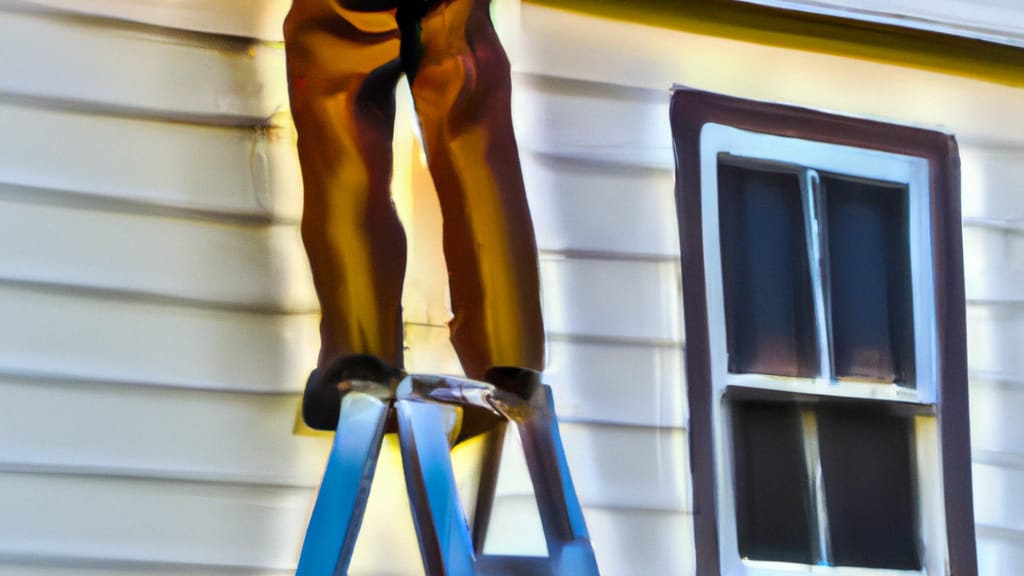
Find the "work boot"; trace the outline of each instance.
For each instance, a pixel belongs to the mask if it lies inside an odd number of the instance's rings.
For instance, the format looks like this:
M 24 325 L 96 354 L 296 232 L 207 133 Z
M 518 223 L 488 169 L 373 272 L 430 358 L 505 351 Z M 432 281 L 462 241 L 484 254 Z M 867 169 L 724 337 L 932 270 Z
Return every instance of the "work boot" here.
M 528 402 L 541 382 L 540 373 L 534 370 L 510 366 L 496 366 L 489 368 L 485 374 L 485 380 L 489 383 L 500 389 L 517 395 Z
M 338 424 L 341 398 L 348 390 L 345 383 L 355 380 L 369 381 L 391 386 L 405 376 L 404 372 L 373 355 L 359 354 L 338 358 L 322 372 L 316 369 L 311 372 L 305 388 L 302 407 L 302 417 L 307 426 L 318 430 L 335 431 Z

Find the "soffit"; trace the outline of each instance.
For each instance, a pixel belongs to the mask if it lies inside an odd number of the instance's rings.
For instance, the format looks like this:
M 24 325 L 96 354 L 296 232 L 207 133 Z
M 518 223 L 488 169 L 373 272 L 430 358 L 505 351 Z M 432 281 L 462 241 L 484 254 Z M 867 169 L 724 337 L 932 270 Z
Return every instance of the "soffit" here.
M 897 26 L 972 38 L 1024 48 L 1024 5 L 1017 0 L 781 0 L 737 0 L 742 2 L 817 14 L 847 18 L 869 22 Z

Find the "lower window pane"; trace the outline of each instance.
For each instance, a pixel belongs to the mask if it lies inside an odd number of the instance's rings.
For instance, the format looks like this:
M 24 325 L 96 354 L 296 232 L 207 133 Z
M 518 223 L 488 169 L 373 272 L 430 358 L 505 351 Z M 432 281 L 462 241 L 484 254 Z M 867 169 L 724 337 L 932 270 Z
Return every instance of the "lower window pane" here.
M 734 402 L 732 408 L 736 514 L 738 546 L 741 557 L 756 560 L 793 562 L 808 564 L 814 561 L 813 554 L 809 491 L 803 447 L 803 435 L 799 410 L 794 403 Z
M 829 530 L 832 563 L 841 566 L 917 570 L 921 568 L 918 540 L 915 482 L 916 476 L 912 453 L 912 420 L 886 413 L 883 406 L 819 406 L 817 413 L 820 452 Z

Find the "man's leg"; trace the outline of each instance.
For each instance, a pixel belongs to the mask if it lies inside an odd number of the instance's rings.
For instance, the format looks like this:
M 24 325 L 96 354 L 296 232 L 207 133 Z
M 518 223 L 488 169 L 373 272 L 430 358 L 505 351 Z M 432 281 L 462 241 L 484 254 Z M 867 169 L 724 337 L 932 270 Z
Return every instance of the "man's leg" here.
M 411 82 L 425 143 L 430 168 L 440 198 L 444 221 L 444 248 L 449 271 L 454 319 L 451 325 L 452 339 L 468 377 L 483 379 L 490 367 L 505 366 L 542 371 L 545 345 L 540 305 L 537 251 L 511 119 L 509 62 L 490 21 L 489 0 L 438 0 L 421 20 L 421 55 Z
M 405 236 L 390 197 L 395 86 L 401 72 L 399 57 L 400 35 L 395 19 L 396 0 L 295 0 L 285 24 L 290 93 L 305 191 L 302 232 L 323 314 L 321 329 L 322 344 L 318 364 L 321 372 L 339 358 L 366 353 L 394 366 L 401 366 L 402 349 L 400 300 L 406 260 Z

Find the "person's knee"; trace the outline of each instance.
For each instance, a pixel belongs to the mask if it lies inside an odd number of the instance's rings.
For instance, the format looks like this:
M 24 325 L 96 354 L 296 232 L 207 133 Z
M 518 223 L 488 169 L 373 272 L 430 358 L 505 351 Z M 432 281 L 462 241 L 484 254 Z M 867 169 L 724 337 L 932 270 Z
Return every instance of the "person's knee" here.
M 511 91 L 510 69 L 509 60 L 500 45 L 495 42 L 468 46 L 461 50 L 449 52 L 441 59 L 419 69 L 412 85 L 413 94 L 417 102 L 417 109 L 421 114 L 429 108 L 443 117 L 460 116 L 477 108 L 500 106 L 502 101 L 507 99 Z

